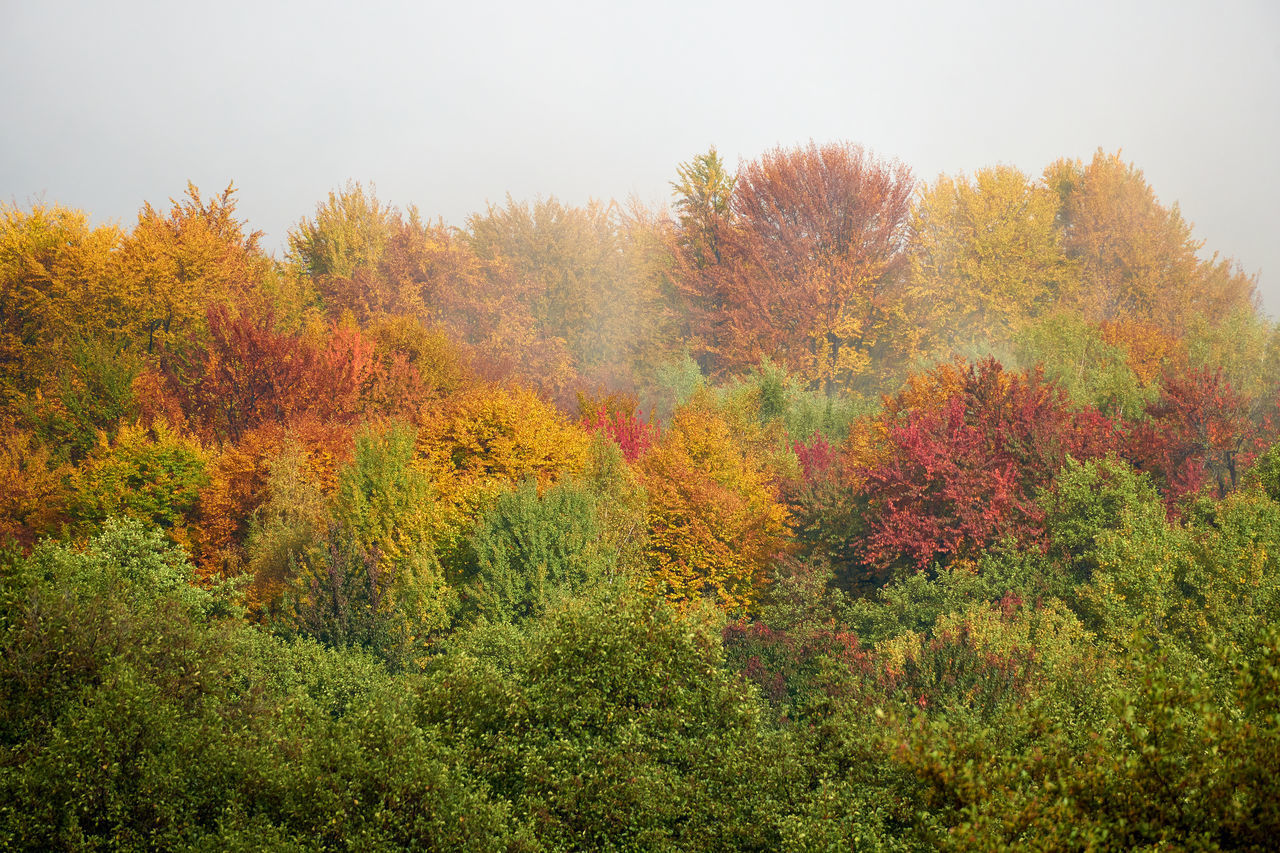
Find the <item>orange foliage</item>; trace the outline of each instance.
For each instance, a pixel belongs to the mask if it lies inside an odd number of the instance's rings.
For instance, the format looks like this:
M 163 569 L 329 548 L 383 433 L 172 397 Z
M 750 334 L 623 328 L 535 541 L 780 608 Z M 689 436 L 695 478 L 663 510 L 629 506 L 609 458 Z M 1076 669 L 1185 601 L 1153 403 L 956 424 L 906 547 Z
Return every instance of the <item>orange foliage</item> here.
M 64 481 L 70 472 L 68 468 L 53 461 L 48 449 L 37 443 L 30 434 L 14 429 L 5 429 L 0 435 L 0 548 L 13 543 L 28 550 L 40 535 L 52 533 L 58 522 L 64 519 L 67 497 Z
M 271 423 L 246 432 L 238 443 L 225 445 L 208 469 L 209 483 L 200 491 L 198 528 L 195 538 L 198 571 L 202 577 L 228 576 L 240 573 L 245 567 L 244 547 L 253 515 L 269 497 L 267 487 L 272 461 L 292 443 L 300 448 L 306 460 L 307 473 L 326 496 L 336 491 L 337 471 L 350 460 L 352 451 L 352 427 L 304 416 L 286 425 Z
M 1131 318 L 1122 318 L 1101 323 L 1100 330 L 1104 341 L 1108 344 L 1125 350 L 1127 364 L 1144 386 L 1156 385 L 1166 368 L 1181 373 L 1187 368 L 1187 354 L 1185 341 L 1163 331 L 1154 323 Z

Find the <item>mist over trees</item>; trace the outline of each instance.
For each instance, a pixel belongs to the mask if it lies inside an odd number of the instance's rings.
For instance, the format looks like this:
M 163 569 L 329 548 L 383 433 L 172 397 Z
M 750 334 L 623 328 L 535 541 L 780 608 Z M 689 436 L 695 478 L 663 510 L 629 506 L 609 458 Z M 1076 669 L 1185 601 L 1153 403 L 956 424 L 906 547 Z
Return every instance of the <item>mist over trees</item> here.
M 234 188 L 143 206 L 133 227 L 91 226 L 87 213 L 53 204 L 0 208 L 0 847 L 15 849 L 874 849 L 1133 848 L 1266 849 L 1280 828 L 1280 337 L 1240 263 L 1204 253 L 1188 222 L 1116 153 L 1052 163 L 1037 177 L 1003 165 L 924 181 L 903 164 L 850 143 L 806 143 L 731 166 L 713 148 L 673 167 L 671 208 L 506 198 L 453 228 L 348 182 L 300 217 L 279 259 L 236 213 Z

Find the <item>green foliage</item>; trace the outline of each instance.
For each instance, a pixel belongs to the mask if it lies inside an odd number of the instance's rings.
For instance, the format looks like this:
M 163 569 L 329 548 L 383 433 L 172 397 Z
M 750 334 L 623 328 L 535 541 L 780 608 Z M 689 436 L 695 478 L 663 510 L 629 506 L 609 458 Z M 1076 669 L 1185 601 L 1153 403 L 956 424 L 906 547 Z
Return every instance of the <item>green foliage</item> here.
M 290 252 L 293 258 L 307 275 L 314 277 L 324 276 L 351 277 L 358 270 L 375 266 L 381 258 L 392 236 L 397 215 L 391 208 L 380 203 L 373 191 L 366 192 L 361 183 L 349 182 L 342 190 L 329 193 L 328 202 L 318 204 L 314 221 L 303 219 L 289 235 Z
M 125 515 L 165 529 L 180 543 L 187 541 L 186 525 L 193 519 L 200 488 L 207 484 L 207 453 L 197 441 L 159 420 L 149 428 L 140 424 L 122 426 L 112 443 L 104 438 L 86 459 L 75 477 L 70 512 L 72 519 L 87 528 L 113 516 Z
M 983 554 L 974 564 L 939 567 L 934 572 L 917 572 L 900 576 L 878 591 L 875 597 L 852 600 L 842 614 L 864 644 L 873 645 L 908 632 L 925 633 L 933 629 L 941 617 L 980 603 L 995 605 L 1003 601 L 1033 602 L 1064 595 L 1070 584 L 1056 566 L 1035 551 L 1021 551 L 1008 542 Z
M 602 544 L 595 497 L 582 486 L 571 481 L 562 481 L 539 496 L 536 484 L 528 480 L 514 491 L 499 497 L 495 506 L 485 513 L 469 542 L 470 559 L 466 609 L 485 620 L 515 622 L 538 616 L 556 599 L 576 593 L 614 573 L 617 556 Z
M 433 847 L 484 851 L 503 848 L 514 839 L 507 805 L 491 800 L 429 728 L 417 726 L 409 698 L 370 657 L 328 650 L 310 642 L 283 644 L 232 619 L 224 598 L 187 585 L 192 567 L 160 535 L 130 522 L 109 522 L 83 553 L 52 543 L 41 548 L 14 574 L 2 578 L 0 677 L 0 845 L 6 849 L 349 849 L 400 850 L 428 839 Z
M 1137 473 L 1123 460 L 1109 456 L 1080 463 L 1069 456 L 1051 488 L 1045 490 L 1040 497 L 1053 555 L 1080 580 L 1089 580 L 1099 565 L 1101 538 L 1107 531 L 1120 531 L 1128 534 L 1164 530 L 1165 515 L 1159 494 L 1146 476 Z
M 91 452 L 103 434 L 111 440 L 121 422 L 136 415 L 133 384 L 144 366 L 137 354 L 91 339 L 82 339 L 69 347 L 68 363 L 58 374 L 58 383 L 48 382 L 48 396 L 41 395 L 23 401 L 20 406 L 26 420 L 31 423 L 42 442 L 58 451 L 63 458 L 78 462 Z
M 1021 329 L 1015 337 L 1017 360 L 1029 367 L 1042 365 L 1046 377 L 1062 387 L 1077 406 L 1092 406 L 1110 417 L 1140 418 L 1145 408 L 1157 398 L 1159 389 L 1153 384 L 1144 384 L 1128 364 L 1126 349 L 1106 342 L 1098 327 L 1069 312 L 1057 312 Z
M 517 640 L 507 628 L 482 628 L 483 634 L 498 631 L 497 640 L 469 641 L 468 648 L 506 649 L 501 658 L 479 657 L 462 649 L 441 661 L 424 686 L 423 703 L 426 721 L 442 727 L 497 796 L 506 798 L 546 848 L 632 850 L 777 849 L 779 817 L 802 792 L 785 740 L 764 730 L 757 698 L 723 669 L 720 643 L 712 624 L 678 615 L 662 602 L 629 594 L 611 594 L 564 603 Z
M 1255 487 L 1265 493 L 1271 500 L 1280 502 L 1280 444 L 1275 444 L 1265 452 L 1255 459 L 1249 470 L 1243 476 L 1241 486 L 1245 488 Z

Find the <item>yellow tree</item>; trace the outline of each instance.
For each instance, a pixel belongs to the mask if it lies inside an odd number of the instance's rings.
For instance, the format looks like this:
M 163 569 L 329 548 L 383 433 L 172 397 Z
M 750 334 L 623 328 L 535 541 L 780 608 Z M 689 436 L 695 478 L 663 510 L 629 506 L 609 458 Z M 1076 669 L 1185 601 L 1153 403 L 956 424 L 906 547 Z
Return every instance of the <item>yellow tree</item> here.
M 541 488 L 552 484 L 564 475 L 581 473 L 588 463 L 590 439 L 586 432 L 567 420 L 528 389 L 478 385 L 455 394 L 425 410 L 417 437 L 414 465 L 430 479 L 448 529 L 440 538 L 447 552 L 457 543 L 465 525 L 479 516 L 499 495 L 525 480 L 535 480 Z
M 132 314 L 118 289 L 118 251 L 122 238 L 118 229 L 108 226 L 91 228 L 84 212 L 57 206 L 34 205 L 28 212 L 0 203 L 0 402 L 9 407 L 19 394 L 30 392 L 59 375 L 75 342 L 86 339 L 101 339 L 119 347 L 126 339 L 125 330 Z
M 185 342 L 204 330 L 207 308 L 212 304 L 226 303 L 251 294 L 270 267 L 270 261 L 259 248 L 260 232 L 245 233 L 242 221 L 236 218 L 233 186 L 205 201 L 195 186 L 189 183 L 183 201 L 173 201 L 168 215 L 163 215 L 147 203 L 139 214 L 138 223 L 121 250 L 128 305 L 133 316 L 136 335 L 149 353 L 159 346 Z
M 651 571 L 650 586 L 676 603 L 686 603 L 708 597 L 727 610 L 740 611 L 750 606 L 770 580 L 769 570 L 778 555 L 786 549 L 787 511 L 779 501 L 774 480 L 760 456 L 751 453 L 743 439 L 750 426 L 730 420 L 717 410 L 705 390 L 676 412 L 660 444 L 640 459 L 641 478 L 649 497 L 647 512 L 649 537 L 644 550 Z
M 972 178 L 943 176 L 920 193 L 913 212 L 909 298 L 915 323 L 937 334 L 928 349 L 944 357 L 967 344 L 1007 343 L 1015 332 L 1049 307 L 1070 287 L 1072 271 L 1054 225 L 1060 199 L 1053 191 L 1015 169 L 1003 166 L 979 170 Z
M 1089 164 L 1062 159 L 1046 169 L 1045 180 L 1061 197 L 1059 217 L 1065 250 L 1080 267 L 1080 288 L 1072 304 L 1096 322 L 1127 316 L 1154 322 L 1167 332 L 1180 334 L 1196 314 L 1218 318 L 1239 309 L 1254 310 L 1257 296 L 1251 279 L 1232 270 L 1230 265 L 1216 258 L 1204 263 L 1196 256 L 1203 243 L 1193 238 L 1191 225 L 1184 220 L 1177 205 L 1163 207 L 1139 170 L 1118 155 L 1098 151 Z
M 490 207 L 486 214 L 469 218 L 467 240 L 478 256 L 489 263 L 500 262 L 515 276 L 529 282 L 527 290 L 531 297 L 528 309 L 537 323 L 541 336 L 564 341 L 579 370 L 598 365 L 608 354 L 610 341 L 604 339 L 602 318 L 608 313 L 611 299 L 622 278 L 623 255 L 615 205 L 592 201 L 584 207 L 566 206 L 553 198 L 541 199 L 534 203 L 517 203 L 509 197 L 504 207 Z

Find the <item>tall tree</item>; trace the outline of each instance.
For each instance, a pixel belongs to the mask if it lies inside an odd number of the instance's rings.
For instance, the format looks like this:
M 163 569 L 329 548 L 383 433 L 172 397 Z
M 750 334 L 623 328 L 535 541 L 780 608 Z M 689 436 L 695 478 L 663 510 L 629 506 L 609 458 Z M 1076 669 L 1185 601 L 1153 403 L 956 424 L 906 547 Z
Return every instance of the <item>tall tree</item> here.
M 943 176 L 920 194 L 913 213 L 911 254 L 910 299 L 915 322 L 938 335 L 934 345 L 944 355 L 972 341 L 1008 343 L 1015 332 L 1055 302 L 1062 291 L 1068 288 L 1072 271 L 1054 226 L 1059 200 L 1053 191 L 1009 166 L 981 169 L 972 178 Z
M 903 258 L 913 180 L 907 167 L 878 160 L 858 146 L 842 143 L 819 146 L 813 143 L 803 149 L 776 149 L 738 171 L 727 222 L 717 226 L 718 262 L 712 263 L 693 235 L 685 238 L 675 284 L 685 301 L 695 353 L 714 373 L 737 371 L 768 356 L 814 385 L 832 386 L 864 380 L 870 372 L 872 356 L 887 348 L 890 320 L 898 304 L 897 279 Z
M 260 232 L 245 232 L 243 222 L 235 217 L 235 188 L 229 185 L 223 192 L 205 200 L 194 185 L 189 183 L 184 200 L 174 200 L 166 216 L 147 203 L 139 214 L 138 223 L 122 247 L 122 261 L 129 288 L 128 300 L 139 338 L 149 354 L 159 347 L 179 347 L 188 345 L 203 335 L 208 307 L 228 303 L 253 293 L 271 263 L 259 247 Z
M 127 343 L 131 312 L 120 288 L 118 264 L 122 234 L 111 226 L 92 228 L 83 212 L 58 206 L 34 205 L 28 212 L 0 202 L 0 400 L 7 408 L 23 393 L 31 392 L 59 374 L 79 340 L 99 338 L 117 346 Z
M 1126 316 L 1153 321 L 1167 331 L 1179 332 L 1196 314 L 1219 316 L 1240 308 L 1255 308 L 1256 292 L 1248 277 L 1236 277 L 1218 258 L 1203 263 L 1196 257 L 1203 244 L 1192 236 L 1191 226 L 1182 216 L 1178 206 L 1164 207 L 1139 170 L 1116 155 L 1098 151 L 1089 164 L 1064 159 L 1049 166 L 1044 176 L 1048 185 L 1058 191 L 1061 201 L 1059 220 L 1067 253 L 1080 266 L 1081 280 L 1076 305 L 1096 321 Z

